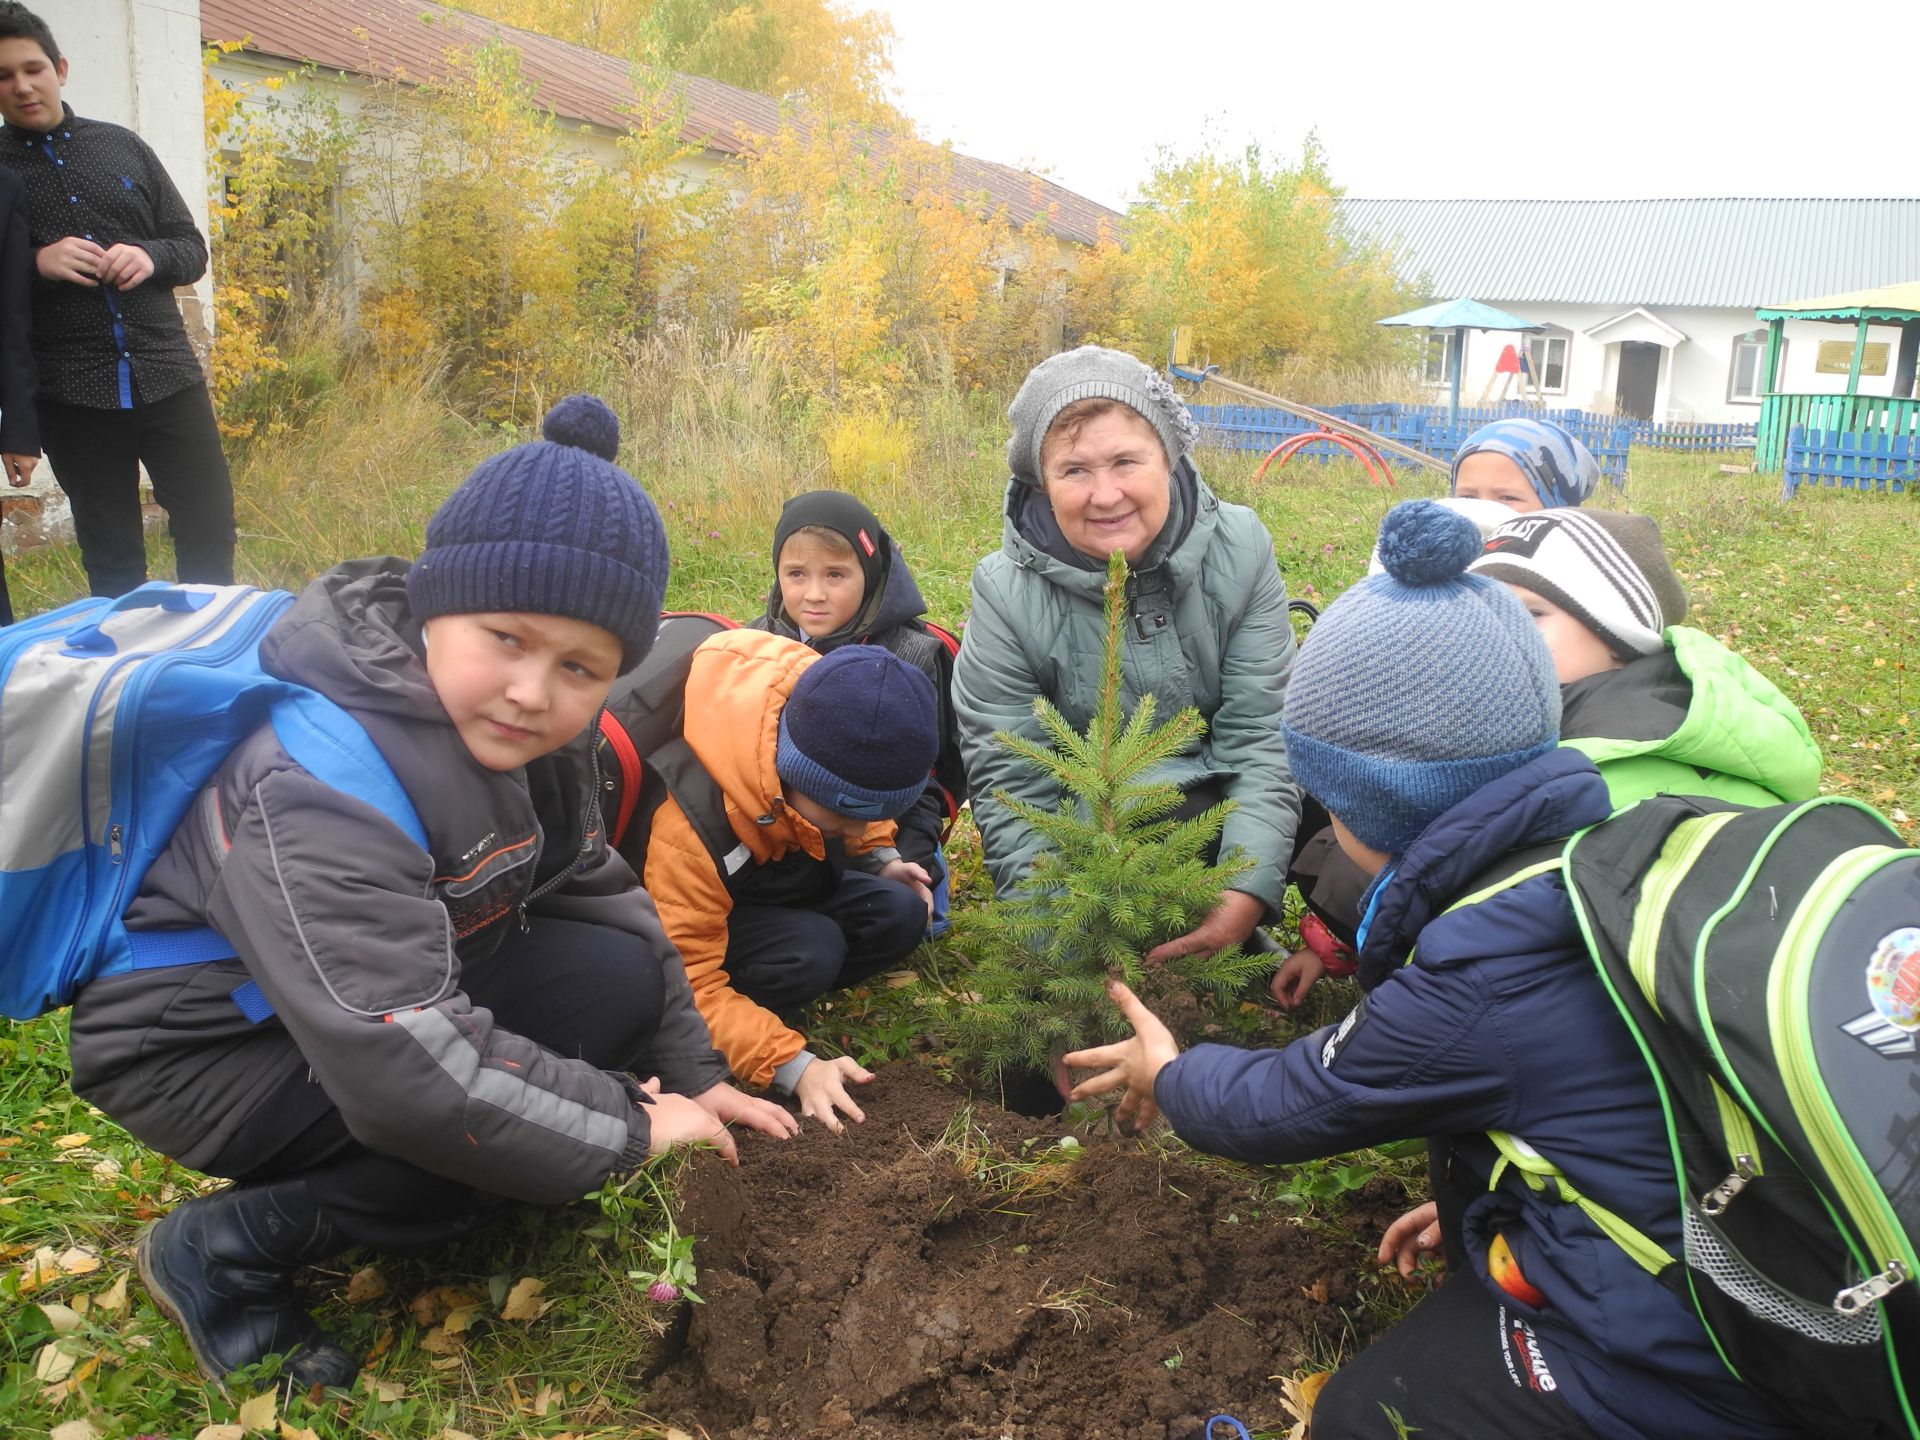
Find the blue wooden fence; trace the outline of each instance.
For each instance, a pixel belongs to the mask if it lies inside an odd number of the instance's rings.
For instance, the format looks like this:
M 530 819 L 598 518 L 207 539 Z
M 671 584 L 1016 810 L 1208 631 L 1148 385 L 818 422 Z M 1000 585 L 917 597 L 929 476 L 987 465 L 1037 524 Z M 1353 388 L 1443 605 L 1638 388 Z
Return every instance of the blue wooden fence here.
M 1784 469 L 1783 497 L 1791 499 L 1801 485 L 1834 487 L 1863 490 L 1901 492 L 1910 486 L 1920 486 L 1920 438 L 1883 432 L 1822 431 L 1794 425 L 1789 432 Z

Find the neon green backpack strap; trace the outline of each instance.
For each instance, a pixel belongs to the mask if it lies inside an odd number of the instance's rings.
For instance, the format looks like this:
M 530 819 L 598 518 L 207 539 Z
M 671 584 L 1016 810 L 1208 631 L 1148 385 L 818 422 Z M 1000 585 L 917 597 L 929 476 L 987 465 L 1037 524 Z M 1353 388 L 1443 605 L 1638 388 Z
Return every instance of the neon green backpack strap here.
M 1501 1156 L 1492 1169 L 1488 1189 L 1495 1188 L 1509 1165 L 1517 1172 L 1532 1191 L 1576 1206 L 1592 1223 L 1651 1275 L 1658 1275 L 1676 1260 L 1620 1216 L 1581 1193 L 1555 1164 L 1525 1142 L 1503 1131 L 1488 1131 L 1488 1136 Z

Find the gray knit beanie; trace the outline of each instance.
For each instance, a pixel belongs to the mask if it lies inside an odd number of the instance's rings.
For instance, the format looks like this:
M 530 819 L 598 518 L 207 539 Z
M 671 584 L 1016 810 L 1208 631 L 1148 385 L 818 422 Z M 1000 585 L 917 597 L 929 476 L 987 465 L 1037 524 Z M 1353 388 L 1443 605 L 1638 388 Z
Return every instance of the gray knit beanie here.
M 1059 412 L 1076 401 L 1093 398 L 1112 399 L 1136 411 L 1152 425 L 1165 447 L 1169 468 L 1177 464 L 1197 440 L 1200 429 L 1165 377 L 1130 354 L 1098 346 L 1085 346 L 1049 357 L 1031 370 L 1007 410 L 1013 428 L 1008 444 L 1008 463 L 1015 480 L 1038 489 L 1042 486 L 1040 455 L 1046 433 Z
M 1440 815 L 1492 781 L 1549 751 L 1558 741 L 1560 693 L 1551 656 L 1528 613 L 1504 586 L 1465 571 L 1481 549 L 1474 522 L 1427 499 L 1395 505 L 1382 525 L 1378 550 L 1386 572 L 1349 588 L 1319 619 L 1302 645 L 1287 687 L 1281 727 L 1294 777 L 1364 844 L 1398 856 Z
M 1666 555 L 1657 522 L 1645 515 L 1561 508 L 1517 516 L 1498 527 L 1487 538 L 1483 555 L 1472 563 L 1470 571 L 1532 591 L 1573 617 L 1602 640 L 1616 657 L 1625 660 L 1658 653 L 1665 647 L 1665 629 L 1686 617 L 1688 598 Z

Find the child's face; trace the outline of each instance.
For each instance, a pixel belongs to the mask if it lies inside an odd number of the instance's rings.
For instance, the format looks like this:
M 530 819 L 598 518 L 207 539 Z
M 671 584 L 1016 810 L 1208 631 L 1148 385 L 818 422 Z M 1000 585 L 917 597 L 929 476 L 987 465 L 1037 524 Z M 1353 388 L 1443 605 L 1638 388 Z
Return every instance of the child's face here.
M 1530 513 L 1544 508 L 1536 491 L 1518 464 L 1508 456 L 1494 451 L 1477 451 L 1461 462 L 1454 483 L 1453 494 L 1457 497 L 1494 501 L 1518 513 Z
M 605 700 L 622 659 L 622 644 L 611 632 L 583 620 L 542 614 L 488 612 L 438 616 L 425 622 L 426 667 L 436 693 L 475 761 L 491 771 L 508 772 L 563 747 L 591 723 Z
M 1599 636 L 1571 614 L 1534 592 L 1509 582 L 1507 587 L 1521 602 L 1533 619 L 1553 658 L 1557 680 L 1562 685 L 1596 674 L 1621 667 L 1622 663 Z
M 783 793 L 787 806 L 812 824 L 827 838 L 851 839 L 861 834 L 871 822 L 839 814 L 800 792 L 787 788 Z
M 1366 845 L 1357 838 L 1337 816 L 1329 816 L 1339 848 L 1356 866 L 1369 876 L 1377 875 L 1391 860 L 1392 856 Z
M 782 548 L 777 564 L 782 605 L 787 615 L 802 632 L 813 638 L 831 635 L 845 627 L 859 611 L 864 600 L 865 574 L 851 550 L 834 550 L 814 536 L 795 535 Z
M 0 118 L 22 129 L 38 132 L 51 131 L 65 116 L 60 95 L 69 68 L 65 56 L 56 65 L 36 41 L 22 36 L 0 40 Z

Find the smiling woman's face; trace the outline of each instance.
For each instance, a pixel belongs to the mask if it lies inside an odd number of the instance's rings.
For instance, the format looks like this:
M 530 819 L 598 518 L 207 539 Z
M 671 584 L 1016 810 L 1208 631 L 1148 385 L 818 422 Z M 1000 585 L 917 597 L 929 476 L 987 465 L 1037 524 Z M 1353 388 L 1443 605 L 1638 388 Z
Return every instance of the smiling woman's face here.
M 1057 523 L 1068 544 L 1089 558 L 1104 559 L 1119 549 L 1130 565 L 1137 564 L 1165 525 L 1170 509 L 1170 469 L 1164 446 L 1152 425 L 1133 409 L 1118 405 L 1082 422 L 1070 439 L 1049 435 L 1042 448 L 1042 480 Z

